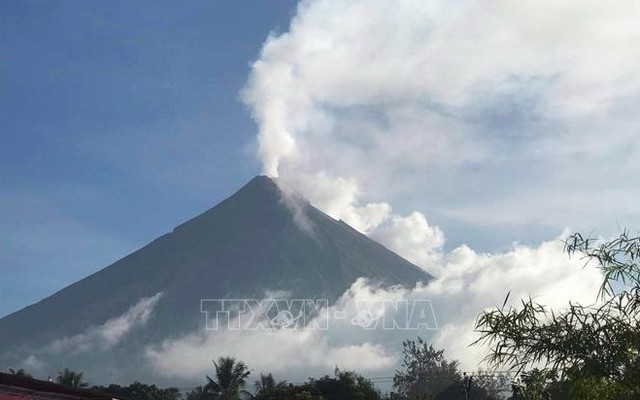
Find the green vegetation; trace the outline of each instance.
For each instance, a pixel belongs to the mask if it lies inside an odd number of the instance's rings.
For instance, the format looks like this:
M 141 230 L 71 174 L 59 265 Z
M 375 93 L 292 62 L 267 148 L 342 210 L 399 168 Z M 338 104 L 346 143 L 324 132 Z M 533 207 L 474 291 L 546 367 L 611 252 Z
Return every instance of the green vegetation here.
M 77 372 L 66 367 L 63 371 L 58 372 L 58 375 L 56 379 L 57 383 L 63 386 L 74 389 L 86 388 L 88 385 L 83 379 L 83 372 Z
M 30 378 L 32 378 L 33 377 L 22 368 L 17 369 L 9 368 L 8 370 L 11 375 L 20 376 Z
M 478 318 L 476 328 L 481 336 L 477 343 L 489 343 L 492 347 L 487 359 L 494 367 L 508 368 L 522 373 L 519 381 L 514 383 L 514 399 L 543 399 L 556 394 L 556 398 L 579 399 L 610 399 L 623 400 L 640 398 L 640 237 L 630 237 L 626 231 L 614 240 L 605 242 L 588 239 L 577 233 L 567 239 L 565 248 L 569 255 L 579 254 L 587 262 L 596 262 L 603 272 L 604 278 L 596 304 L 587 306 L 571 303 L 565 312 L 556 313 L 530 299 L 521 301 L 521 308 L 506 306 L 507 298 L 501 308 L 484 312 Z M 527 368 L 535 368 L 527 373 Z
M 410 399 L 422 397 L 433 398 L 438 394 L 443 392 L 452 386 L 462 386 L 462 377 L 458 369 L 458 363 L 454 361 L 450 362 L 444 358 L 444 351 L 435 349 L 421 338 L 416 341 L 408 340 L 403 342 L 403 355 L 402 370 L 397 372 L 394 378 L 394 385 L 399 395 Z
M 156 385 L 147 385 L 139 382 L 135 382 L 128 386 L 123 386 L 112 384 L 108 386 L 95 386 L 91 389 L 101 392 L 109 394 L 116 398 L 120 398 L 128 400 L 177 400 L 181 398 L 180 391 L 176 388 L 159 389 Z
M 187 394 L 186 396 L 186 400 L 207 400 L 211 398 L 212 397 L 210 393 L 202 386 L 198 386 Z
M 264 374 L 260 373 L 260 379 L 255 381 L 255 385 L 256 393 L 259 393 L 265 391 L 269 391 L 273 390 L 277 388 L 281 388 L 286 386 L 286 381 L 277 382 L 272 374 L 273 373 Z
M 283 400 L 287 399 L 308 400 L 338 400 L 343 399 L 366 400 L 377 400 L 381 399 L 380 393 L 374 388 L 372 383 L 363 377 L 351 371 L 340 371 L 337 367 L 334 372 L 334 376 L 325 376 L 319 379 L 310 379 L 305 383 L 301 385 L 296 385 L 281 383 L 261 390 L 256 394 L 255 399 L 262 400 Z
M 224 400 L 230 400 L 238 398 L 246 383 L 246 378 L 250 375 L 250 371 L 242 361 L 237 361 L 233 358 L 229 357 L 220 357 L 216 363 L 214 360 L 215 372 L 215 379 L 206 376 L 208 382 L 205 389 L 214 396 L 215 399 Z
M 442 400 L 473 399 L 496 400 L 504 399 L 503 394 L 507 388 L 505 378 L 480 371 L 472 376 L 466 376 L 459 371 L 458 362 L 445 360 L 444 351 L 436 349 L 418 336 L 418 340 L 408 340 L 403 342 L 403 359 L 401 370 L 397 371 L 394 377 L 394 388 L 397 392 L 392 395 L 393 399 L 403 399 L 418 400 L 427 399 Z

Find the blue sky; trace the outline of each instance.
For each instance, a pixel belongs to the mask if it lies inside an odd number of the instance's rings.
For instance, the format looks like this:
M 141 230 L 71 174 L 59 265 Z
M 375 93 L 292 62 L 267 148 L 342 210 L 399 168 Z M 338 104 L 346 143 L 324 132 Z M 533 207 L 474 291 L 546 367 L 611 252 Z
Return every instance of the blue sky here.
M 257 58 L 261 46 L 270 31 L 286 30 L 296 4 L 292 1 L 258 2 L 214 1 L 2 1 L 2 75 L 1 136 L 2 222 L 1 260 L 2 268 L 0 316 L 30 304 L 103 267 L 223 199 L 261 170 L 251 149 L 256 128 L 237 96 L 245 82 L 251 61 Z
M 434 275 L 434 284 L 408 291 L 402 295 L 435 300 L 440 328 L 432 342 L 471 369 L 483 355 L 468 349 L 478 312 L 501 303 L 508 292 L 514 300 L 530 296 L 560 311 L 571 301 L 592 302 L 602 277 L 599 270 L 565 254 L 560 240 L 573 229 L 592 236 L 611 237 L 624 227 L 636 234 L 640 228 L 640 112 L 640 60 L 639 1 L 606 2 L 583 0 L 455 0 L 305 0 L 298 6 L 292 1 L 183 1 L 1 0 L 0 174 L 2 211 L 0 222 L 0 316 L 19 310 L 112 263 L 221 201 L 259 172 L 277 176 L 281 185 L 298 191 L 330 216 L 343 220 Z M 388 354 L 367 346 L 371 337 L 349 337 L 339 330 L 271 343 L 279 352 L 256 352 L 254 337 L 201 336 L 205 343 L 188 335 L 154 348 L 157 359 L 147 360 L 159 373 L 199 380 L 211 367 L 209 356 L 232 346 L 252 368 L 283 368 L 273 372 L 290 381 L 303 363 L 323 374 L 332 371 L 337 355 L 344 355 L 340 365 L 381 376 L 394 370 L 395 335 Z M 346 296 L 368 296 L 374 288 L 357 281 Z M 309 347 L 319 352 L 305 360 Z
M 16 311 L 106 266 L 222 200 L 263 170 L 301 193 L 329 215 L 343 220 L 429 271 L 446 275 L 447 257 L 460 253 L 462 244 L 497 261 L 519 252 L 517 243 L 540 250 L 568 229 L 608 236 L 625 227 L 637 232 L 640 221 L 640 145 L 637 128 L 640 124 L 640 53 L 637 23 L 640 5 L 632 1 L 612 5 L 579 1 L 485 2 L 473 0 L 412 2 L 308 0 L 299 7 L 292 1 L 50 1 L 2 0 L 2 59 L 0 163 L 2 206 L 0 253 L 0 316 Z M 532 260 L 522 268 L 542 268 Z M 540 286 L 554 287 L 556 277 Z

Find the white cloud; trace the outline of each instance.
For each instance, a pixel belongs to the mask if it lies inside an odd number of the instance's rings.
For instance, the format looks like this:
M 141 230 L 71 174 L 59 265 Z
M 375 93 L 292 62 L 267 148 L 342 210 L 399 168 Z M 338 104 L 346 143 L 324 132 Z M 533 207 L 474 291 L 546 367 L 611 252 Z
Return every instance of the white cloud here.
M 160 292 L 150 297 L 143 298 L 121 315 L 108 320 L 100 326 L 89 327 L 82 333 L 69 337 L 58 339 L 47 346 L 47 351 L 55 353 L 81 353 L 98 350 L 106 350 L 117 344 L 129 333 L 134 329 L 145 325 L 151 316 L 154 308 L 162 296 L 162 292 Z
M 235 330 L 220 329 L 198 331 L 174 340 L 167 340 L 160 344 L 147 347 L 146 356 L 152 369 L 161 375 L 167 377 L 175 377 L 197 381 L 212 370 L 212 360 L 222 356 L 233 356 L 247 363 L 255 373 L 264 372 L 272 372 L 303 380 L 310 376 L 330 373 L 336 365 L 348 369 L 354 369 L 365 373 L 392 368 L 397 360 L 395 355 L 388 353 L 382 345 L 366 340 L 360 340 L 352 335 L 344 335 L 344 329 L 349 322 L 332 319 L 328 329 Z M 321 312 L 308 326 L 322 326 L 321 320 L 327 317 Z M 332 311 L 347 306 L 340 304 L 330 308 Z
M 369 203 L 362 205 L 357 204 L 362 193 L 354 180 L 341 178 L 332 178 L 321 172 L 313 175 L 294 175 L 278 179 L 278 183 L 285 193 L 292 191 L 300 192 L 306 199 L 332 217 L 344 221 L 353 227 L 363 232 L 367 232 L 378 226 L 389 218 L 391 214 L 391 206 L 386 203 Z M 300 218 L 299 214 L 300 210 L 294 205 L 292 209 L 296 218 Z M 291 205 L 291 200 L 287 203 Z
M 195 334 L 148 349 L 147 356 L 154 370 L 164 376 L 186 378 L 197 382 L 212 370 L 212 359 L 230 355 L 246 362 L 254 372 L 266 372 L 271 371 L 278 374 L 285 374 L 289 377 L 301 374 L 307 376 L 297 376 L 298 379 L 305 379 L 308 375 L 328 373 L 337 365 L 346 368 L 369 372 L 391 367 L 396 360 L 380 346 L 369 343 L 339 346 L 332 346 L 315 331 L 277 331 L 273 332 L 233 331 L 225 331 L 220 333 Z
M 266 174 L 278 177 L 280 186 L 298 192 L 334 218 L 343 220 L 437 276 L 433 283 L 411 289 L 374 287 L 359 279 L 331 309 L 355 313 L 359 299 L 431 299 L 440 327 L 429 339 L 469 369 L 475 368 L 487 349 L 466 347 L 474 340 L 473 324 L 480 311 L 501 304 L 508 291 L 513 302 L 528 295 L 558 310 L 571 301 L 593 303 L 602 277 L 597 269 L 566 257 L 559 238 L 536 246 L 515 244 L 505 252 L 483 254 L 464 244 L 448 252 L 444 250 L 444 234 L 420 212 L 406 212 L 407 206 L 418 204 L 437 215 L 487 229 L 494 236 L 504 226 L 546 226 L 557 232 L 569 225 L 612 223 L 618 214 L 611 204 L 621 203 L 630 223 L 639 222 L 640 206 L 627 200 L 638 196 L 634 178 L 640 170 L 636 109 L 640 101 L 640 23 L 640 6 L 636 2 L 556 1 L 357 1 L 321 0 L 301 2 L 288 32 L 268 37 L 242 94 L 259 126 L 258 151 Z M 335 365 L 367 371 L 391 370 L 397 361 L 400 342 L 397 331 L 358 331 L 345 321 L 333 320 L 329 331 L 228 332 L 196 333 L 146 349 L 152 367 L 163 374 L 199 378 L 211 368 L 210 359 L 231 352 L 258 371 L 327 370 Z
M 406 212 L 417 207 L 462 231 L 479 228 L 510 243 L 514 240 L 500 232 L 532 231 L 543 227 L 554 234 L 569 226 L 585 229 L 605 228 L 618 222 L 628 227 L 640 223 L 637 181 L 640 165 L 637 108 L 640 104 L 640 3 L 627 0 L 603 3 L 594 0 L 456 1 L 359 1 L 319 0 L 301 2 L 288 32 L 268 37 L 242 94 L 259 126 L 258 147 L 264 170 L 335 218 L 342 219 L 438 277 L 426 287 L 381 292 L 385 295 L 432 299 L 442 324 L 431 340 L 473 369 L 486 350 L 466 347 L 474 339 L 473 324 L 479 311 L 501 304 L 508 291 L 513 299 L 530 296 L 558 310 L 570 301 L 593 302 L 602 276 L 596 268 L 566 258 L 559 238 L 536 246 L 515 244 L 503 252 L 479 253 L 466 244 L 445 252 L 443 232 L 420 212 Z M 345 302 L 373 289 L 360 283 L 344 296 Z M 392 342 L 378 337 L 388 350 Z
M 308 376 L 329 373 L 336 365 L 342 368 L 354 369 L 366 375 L 389 376 L 398 365 L 402 339 L 420 335 L 429 339 L 435 346 L 446 349 L 447 358 L 461 360 L 463 370 L 475 370 L 487 352 L 487 347 L 467 347 L 475 340 L 474 323 L 479 313 L 483 310 L 501 305 L 507 293 L 511 292 L 509 304 L 517 306 L 520 298 L 530 297 L 557 310 L 566 308 L 569 301 L 592 304 L 595 300 L 602 277 L 599 269 L 576 258 L 569 259 L 563 251 L 563 243 L 559 238 L 533 247 L 514 245 L 510 251 L 499 254 L 479 254 L 464 245 L 448 253 L 442 253 L 439 259 L 441 275 L 427 286 L 419 285 L 412 289 L 400 287 L 379 287 L 363 279 L 357 280 L 325 314 L 321 313 L 309 326 L 321 326 L 326 314 L 328 321 L 328 329 L 293 330 L 289 329 L 271 331 L 223 330 L 195 332 L 184 337 L 146 348 L 147 359 L 154 370 L 164 376 L 185 378 L 196 381 L 212 369 L 211 359 L 230 354 L 246 362 L 255 373 L 271 371 L 284 378 L 304 380 Z M 429 300 L 435 312 L 438 330 L 385 330 L 381 321 L 374 330 L 350 324 L 362 309 L 372 310 L 372 315 L 402 322 L 407 319 L 387 302 Z
M 136 327 L 145 325 L 151 316 L 155 306 L 162 296 L 162 291 L 153 296 L 142 299 L 121 316 L 107 321 L 97 331 L 104 341 L 105 345 L 110 346 L 117 344 L 123 337 Z
M 590 228 L 613 223 L 621 217 L 608 204 L 627 203 L 624 219 L 639 223 L 640 205 L 627 201 L 638 193 L 631 183 L 640 171 L 640 146 L 637 133 L 640 92 L 639 3 L 632 1 L 475 1 L 355 1 L 321 0 L 301 2 L 288 32 L 267 38 L 242 96 L 259 125 L 258 145 L 265 172 L 287 182 L 325 211 L 367 233 L 391 217 L 390 208 L 407 209 L 406 204 L 421 204 L 429 213 L 466 223 L 482 224 L 494 215 L 507 226 L 542 226 L 555 233 L 568 225 Z M 590 204 L 588 213 L 562 199 L 577 197 Z M 493 235 L 500 235 L 500 228 L 493 226 Z
M 415 264 L 421 266 L 433 275 L 440 275 L 441 270 L 437 267 L 441 264 L 440 260 L 442 247 L 445 241 L 443 232 L 436 226 L 429 226 L 426 217 L 421 213 L 415 212 L 406 217 L 394 217 L 387 226 L 380 226 L 370 234 L 371 237 Z
M 435 282 L 427 287 L 426 294 L 432 297 L 443 316 L 438 333 L 434 338 L 435 345 L 447 349 L 450 355 L 463 361 L 465 365 L 473 368 L 487 352 L 487 348 L 471 348 L 466 347 L 476 338 L 473 330 L 475 319 L 482 310 L 500 306 L 508 292 L 511 292 L 509 304 L 517 306 L 519 300 L 531 296 L 534 300 L 546 305 L 557 311 L 565 309 L 570 301 L 591 305 L 595 302 L 602 277 L 601 273 L 593 264 L 585 265 L 583 260 L 576 258 L 569 259 L 563 252 L 563 242 L 559 238 L 534 247 L 515 245 L 510 251 L 500 254 L 478 254 L 466 246 L 462 246 L 445 255 L 443 273 Z
M 44 362 L 37 357 L 35 355 L 31 354 L 21 363 L 21 367 L 26 369 L 27 372 L 34 373 L 41 373 L 44 367 Z

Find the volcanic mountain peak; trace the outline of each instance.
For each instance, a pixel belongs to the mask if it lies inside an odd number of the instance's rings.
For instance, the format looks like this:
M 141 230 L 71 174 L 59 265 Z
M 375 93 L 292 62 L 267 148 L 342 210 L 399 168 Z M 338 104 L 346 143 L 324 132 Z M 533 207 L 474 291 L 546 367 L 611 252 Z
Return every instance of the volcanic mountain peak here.
M 140 249 L 96 273 L 69 286 L 41 301 L 0 320 L 0 332 L 2 339 L 1 359 L 2 367 L 16 366 L 36 349 L 45 349 L 63 338 L 77 340 L 78 336 L 92 327 L 104 326 L 117 317 L 134 311 L 141 301 L 153 301 L 153 317 L 140 320 L 142 326 L 122 339 L 110 353 L 110 357 L 126 357 L 144 345 L 191 332 L 202 327 L 201 299 L 222 298 L 260 298 L 268 291 L 290 292 L 292 298 L 322 298 L 333 302 L 361 276 L 380 283 L 413 286 L 418 282 L 431 280 L 430 275 L 342 222 L 333 219 L 303 200 L 295 200 L 295 207 L 291 206 L 291 198 L 271 179 L 265 176 L 257 176 L 230 197 L 204 213 L 184 223 Z M 300 224 L 298 213 L 303 213 L 305 224 Z

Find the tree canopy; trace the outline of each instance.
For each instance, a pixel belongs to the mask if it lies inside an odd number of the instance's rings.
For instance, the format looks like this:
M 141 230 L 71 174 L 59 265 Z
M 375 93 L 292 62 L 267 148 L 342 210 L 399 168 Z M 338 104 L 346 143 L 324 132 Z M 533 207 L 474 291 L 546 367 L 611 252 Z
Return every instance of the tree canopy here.
M 215 379 L 207 375 L 207 382 L 206 389 L 212 393 L 216 399 L 223 400 L 230 400 L 237 399 L 241 390 L 245 387 L 247 377 L 251 374 L 248 368 L 242 361 L 238 361 L 234 358 L 230 357 L 220 357 L 217 362 L 213 361 L 215 368 Z
M 393 381 L 395 392 L 392 397 L 393 399 L 426 400 L 462 400 L 466 399 L 489 400 L 499 400 L 504 399 L 506 377 L 482 371 L 468 375 L 459 370 L 457 361 L 449 361 L 444 356 L 444 351 L 435 348 L 418 336 L 417 340 L 407 340 L 403 342 L 403 361 L 400 370 L 396 371 Z
M 452 385 L 461 385 L 462 377 L 458 369 L 458 361 L 447 361 L 444 357 L 444 350 L 437 350 L 419 336 L 417 340 L 409 340 L 403 341 L 403 358 L 401 370 L 397 371 L 393 379 L 394 387 L 400 395 L 410 399 L 419 398 L 434 398 Z
M 8 368 L 9 373 L 12 375 L 30 378 L 32 378 L 32 375 L 27 372 L 26 371 L 26 370 L 22 368 L 16 369 L 12 368 Z
M 75 371 L 68 368 L 66 368 L 62 371 L 58 372 L 58 375 L 56 379 L 56 382 L 61 385 L 72 389 L 85 388 L 89 386 L 83 379 L 84 373 Z
M 167 388 L 163 389 L 159 388 L 154 384 L 153 385 L 143 384 L 137 381 L 127 386 L 121 386 L 116 384 L 112 384 L 107 386 L 96 386 L 95 389 L 101 392 L 110 394 L 117 398 L 123 398 L 129 400 L 180 400 L 180 391 L 176 388 Z M 200 400 L 205 400 L 204 398 Z
M 585 305 L 570 303 L 565 311 L 558 313 L 530 299 L 522 300 L 519 307 L 507 306 L 508 295 L 501 307 L 482 313 L 477 320 L 476 330 L 481 335 L 476 343 L 490 343 L 491 350 L 486 359 L 494 367 L 504 367 L 522 372 L 530 368 L 539 368 L 525 375 L 520 385 L 514 386 L 516 392 L 542 385 L 541 380 L 550 387 L 569 386 L 569 398 L 630 399 L 640 399 L 640 237 L 631 236 L 624 230 L 616 239 L 606 241 L 589 239 L 576 232 L 565 241 L 565 250 L 571 256 L 577 255 L 584 258 L 585 262 L 595 262 L 602 271 L 603 281 L 595 304 Z M 525 398 L 542 398 L 544 390 L 539 390 Z

